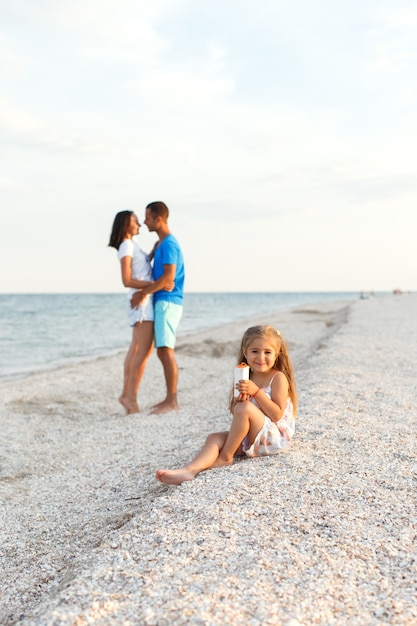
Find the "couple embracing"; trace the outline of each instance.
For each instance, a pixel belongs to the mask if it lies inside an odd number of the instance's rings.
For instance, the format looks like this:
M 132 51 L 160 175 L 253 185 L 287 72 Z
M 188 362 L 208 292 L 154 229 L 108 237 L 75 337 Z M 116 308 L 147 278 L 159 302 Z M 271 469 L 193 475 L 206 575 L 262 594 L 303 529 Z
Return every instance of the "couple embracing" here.
M 144 223 L 150 232 L 156 232 L 158 240 L 149 255 L 144 252 L 133 238 L 139 234 L 140 224 L 134 211 L 120 211 L 115 217 L 108 246 L 116 248 L 120 260 L 123 285 L 129 288 L 128 299 L 128 315 L 129 323 L 132 328 L 132 340 L 124 362 L 124 381 L 123 390 L 119 400 L 128 414 L 140 412 L 137 402 L 137 393 L 148 359 L 152 352 L 154 343 L 157 349 L 157 354 L 163 366 L 167 390 L 165 399 L 153 407 L 152 413 L 161 413 L 178 410 L 177 393 L 178 370 L 174 353 L 177 327 L 181 318 L 183 307 L 184 264 L 181 249 L 176 239 L 170 232 L 168 224 L 169 210 L 165 203 L 158 201 L 147 205 Z

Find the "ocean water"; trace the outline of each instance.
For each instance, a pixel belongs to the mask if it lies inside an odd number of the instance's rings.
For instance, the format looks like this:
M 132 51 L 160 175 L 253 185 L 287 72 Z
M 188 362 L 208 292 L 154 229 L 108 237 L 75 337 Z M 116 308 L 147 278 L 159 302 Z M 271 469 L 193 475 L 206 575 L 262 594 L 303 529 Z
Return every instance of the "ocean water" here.
M 127 349 L 131 335 L 126 316 L 126 294 L 30 294 L 0 295 L 0 378 L 23 376 L 41 370 L 50 369 Z M 252 316 L 277 312 L 305 304 L 327 301 L 357 299 L 358 292 L 300 293 L 185 293 L 183 317 L 179 328 L 178 336 L 193 333 Z

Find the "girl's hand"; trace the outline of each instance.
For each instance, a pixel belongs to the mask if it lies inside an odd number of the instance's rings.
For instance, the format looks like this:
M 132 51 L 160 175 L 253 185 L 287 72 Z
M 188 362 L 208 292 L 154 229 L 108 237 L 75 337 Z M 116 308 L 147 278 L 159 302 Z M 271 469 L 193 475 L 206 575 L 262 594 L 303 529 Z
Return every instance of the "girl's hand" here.
M 236 387 L 240 393 L 241 394 L 251 396 L 255 394 L 259 389 L 259 387 L 251 380 L 240 380 L 236 385 Z
M 241 394 L 236 398 L 236 402 L 244 402 L 249 401 L 251 396 L 247 394 Z
M 237 390 L 238 390 L 240 394 L 236 401 L 248 401 L 254 393 L 255 394 L 259 389 L 258 386 L 250 380 L 240 380 L 235 386 Z

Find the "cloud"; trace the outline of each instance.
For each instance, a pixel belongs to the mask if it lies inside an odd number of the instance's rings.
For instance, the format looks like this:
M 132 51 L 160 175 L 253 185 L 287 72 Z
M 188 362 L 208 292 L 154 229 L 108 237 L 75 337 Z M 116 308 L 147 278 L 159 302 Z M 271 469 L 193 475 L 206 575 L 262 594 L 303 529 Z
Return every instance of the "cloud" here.
M 21 77 L 24 73 L 27 66 L 24 59 L 23 59 L 10 40 L 8 36 L 4 35 L 0 35 L 0 66 L 3 76 L 9 75 L 15 79 Z
M 399 7 L 383 7 L 374 14 L 373 26 L 370 30 L 371 54 L 367 63 L 368 72 L 375 75 L 390 74 L 409 68 L 411 63 L 417 61 L 417 44 L 415 34 L 417 22 L 417 10 L 414 6 L 409 8 Z
M 164 66 L 156 68 L 144 74 L 143 78 L 139 81 L 137 93 L 143 95 L 147 102 L 153 102 L 156 109 L 161 109 L 168 107 L 172 110 L 182 109 L 183 113 L 190 111 L 195 111 L 195 107 L 204 107 L 209 109 L 208 103 L 212 103 L 219 97 L 233 94 L 234 84 L 232 79 L 219 75 L 217 68 L 217 59 L 213 64 L 213 60 L 210 56 L 205 62 L 194 65 L 190 63 L 188 67 L 172 65 L 168 67 Z
M 93 132 L 86 136 L 76 129 L 71 130 L 68 126 L 57 124 L 49 120 L 46 115 L 40 116 L 28 109 L 21 108 L 17 104 L 0 97 L 0 136 L 2 140 L 1 152 L 6 153 L 12 150 L 36 150 L 44 153 L 44 155 L 60 152 L 74 155 L 83 153 L 88 154 L 94 153 L 99 155 L 103 150 L 106 144 L 102 137 L 94 137 Z
M 368 200 L 376 201 L 381 198 L 385 201 L 403 197 L 410 193 L 417 193 L 417 174 L 404 174 L 396 176 L 388 176 L 384 175 L 372 177 L 358 177 L 349 181 L 334 181 L 333 186 L 341 195 L 348 196 L 353 202 L 365 202 Z

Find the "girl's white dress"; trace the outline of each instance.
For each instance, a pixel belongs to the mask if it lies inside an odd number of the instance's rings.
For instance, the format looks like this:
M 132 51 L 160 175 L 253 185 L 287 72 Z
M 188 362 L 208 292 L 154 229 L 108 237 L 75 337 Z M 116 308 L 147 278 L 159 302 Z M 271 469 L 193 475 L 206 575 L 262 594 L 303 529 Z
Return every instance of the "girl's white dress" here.
M 279 421 L 275 423 L 268 416 L 264 415 L 264 424 L 251 445 L 246 436 L 242 443 L 242 451 L 249 457 L 255 457 L 275 454 L 288 447 L 295 432 L 295 418 L 293 412 L 293 403 L 289 397 L 283 415 Z M 267 387 L 261 389 L 271 399 L 271 386 L 276 373 L 269 383 Z M 256 401 L 256 397 L 249 400 L 260 408 Z

